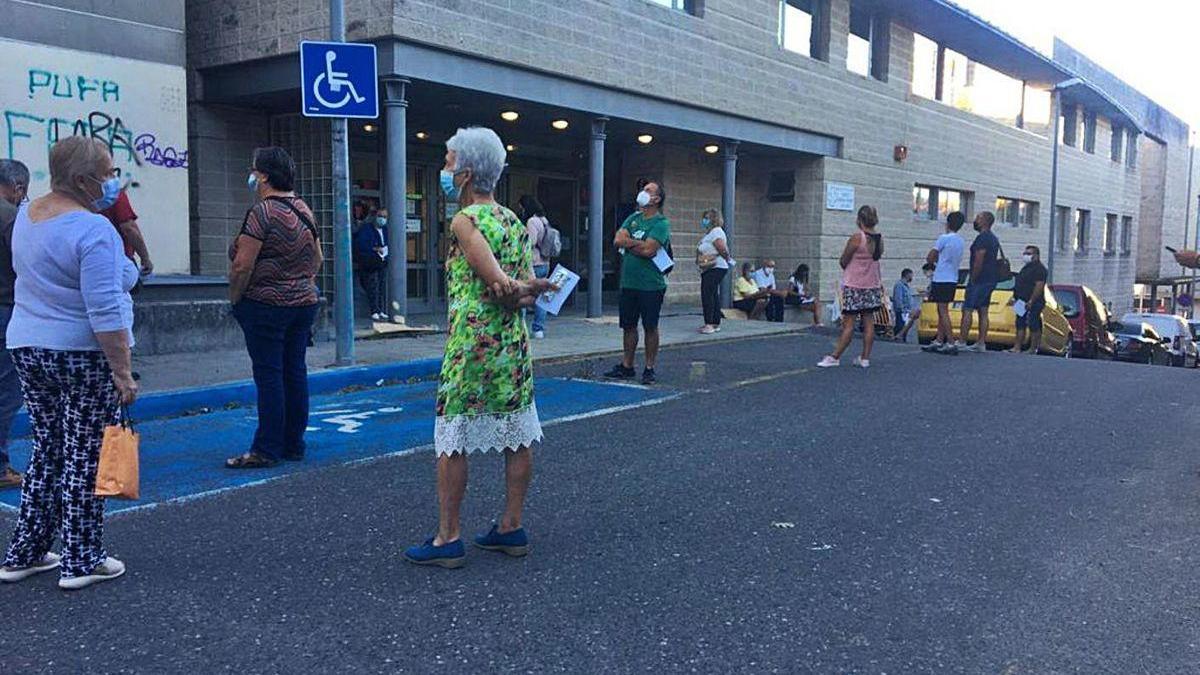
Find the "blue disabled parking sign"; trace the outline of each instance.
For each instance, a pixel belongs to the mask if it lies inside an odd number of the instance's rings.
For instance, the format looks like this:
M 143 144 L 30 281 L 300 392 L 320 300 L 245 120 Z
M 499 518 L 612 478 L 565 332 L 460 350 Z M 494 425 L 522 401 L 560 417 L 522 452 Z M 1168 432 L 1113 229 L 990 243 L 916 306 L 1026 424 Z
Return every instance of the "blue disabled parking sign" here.
M 303 41 L 300 45 L 301 67 L 302 115 L 311 117 L 378 118 L 378 86 L 375 44 Z

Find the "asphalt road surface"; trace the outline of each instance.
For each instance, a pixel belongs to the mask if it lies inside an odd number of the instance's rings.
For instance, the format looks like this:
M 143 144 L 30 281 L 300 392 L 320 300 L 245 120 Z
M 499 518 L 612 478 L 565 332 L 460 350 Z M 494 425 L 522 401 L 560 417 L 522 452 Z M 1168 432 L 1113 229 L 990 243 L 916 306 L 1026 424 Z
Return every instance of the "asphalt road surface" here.
M 655 392 L 618 407 L 590 401 L 608 388 L 583 387 L 567 397 L 579 409 L 616 408 L 609 415 L 565 414 L 547 429 L 527 509 L 533 552 L 519 560 L 473 550 L 461 571 L 405 565 L 400 551 L 432 532 L 436 513 L 431 452 L 400 453 L 421 434 L 397 435 L 395 453 L 310 466 L 272 480 L 115 514 L 107 522 L 108 549 L 130 566 L 125 578 L 73 594 L 61 593 L 50 574 L 1 589 L 0 672 L 192 673 L 431 672 L 1195 673 L 1200 662 L 1197 411 L 1200 371 L 995 354 L 948 357 L 920 354 L 913 346 L 880 345 L 871 371 L 813 369 L 830 338 L 810 334 L 665 351 Z M 475 457 L 463 520 L 467 532 L 485 529 L 501 505 L 501 458 Z M 612 364 L 589 361 L 539 369 L 545 378 L 590 377 Z M 217 458 L 241 449 L 214 435 L 210 452 Z M 12 513 L 3 511 L 0 529 L 10 532 Z

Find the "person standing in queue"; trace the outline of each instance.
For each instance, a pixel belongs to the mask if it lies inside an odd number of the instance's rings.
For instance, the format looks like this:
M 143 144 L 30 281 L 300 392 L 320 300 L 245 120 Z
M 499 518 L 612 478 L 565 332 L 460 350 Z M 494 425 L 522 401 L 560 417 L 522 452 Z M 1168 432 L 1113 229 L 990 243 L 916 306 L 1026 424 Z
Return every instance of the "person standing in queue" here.
M 937 332 L 934 340 L 921 350 L 932 353 L 957 354 L 958 348 L 955 343 L 952 322 L 950 314 L 950 306 L 954 299 L 958 285 L 959 269 L 966 244 L 959 232 L 965 223 L 965 214 L 956 210 L 948 215 L 946 223 L 946 231 L 938 237 L 933 248 L 926 255 L 927 264 L 933 264 L 934 268 L 928 292 L 928 299 L 937 305 Z
M 9 439 L 13 418 L 22 404 L 22 391 L 20 381 L 11 355 L 6 346 L 5 333 L 12 317 L 14 301 L 15 274 L 12 264 L 12 233 L 18 209 L 26 199 L 30 177 L 27 167 L 19 161 L 0 159 L 0 489 L 20 487 L 22 480 L 21 474 L 12 468 L 8 451 Z
M 719 331 L 722 318 L 720 296 L 721 284 L 733 261 L 728 246 L 727 236 L 723 228 L 724 222 L 720 211 L 716 209 L 708 209 L 702 214 L 701 227 L 705 233 L 697 245 L 697 261 L 701 269 L 701 298 L 704 321 L 704 325 L 699 329 L 700 333 L 711 334 Z
M 991 297 L 999 280 L 996 270 L 1001 250 L 1000 242 L 992 230 L 995 220 L 994 214 L 986 211 L 977 215 L 974 221 L 974 228 L 978 234 L 970 248 L 970 265 L 968 281 L 963 304 L 960 335 L 956 346 L 961 350 L 982 353 L 986 353 L 989 324 L 989 310 L 991 303 Z M 979 322 L 978 340 L 969 347 L 965 344 L 972 326 L 972 314 L 978 314 Z
M 550 225 L 543 206 L 533 195 L 523 195 L 519 200 L 520 216 L 525 219 L 525 225 L 528 233 L 532 255 L 533 272 L 536 279 L 548 278 L 550 270 L 550 260 L 542 252 L 540 246 Z M 533 339 L 540 340 L 545 338 L 545 331 L 548 313 L 542 307 L 535 305 L 533 309 L 532 332 Z
M 623 360 L 604 375 L 612 379 L 631 379 L 637 374 L 634 365 L 639 341 L 638 326 L 640 322 L 645 334 L 645 363 L 641 382 L 648 385 L 656 383 L 655 367 L 659 348 L 659 320 L 667 285 L 666 273 L 653 261 L 660 251 L 670 247 L 670 222 L 662 213 L 665 204 L 666 190 L 660 182 L 649 181 L 637 196 L 638 211 L 630 215 L 617 231 L 613 242 L 622 255 L 620 279 L 619 322 L 623 332 Z
M 1039 352 L 1043 326 L 1042 315 L 1045 305 L 1045 289 L 1048 278 L 1048 269 L 1040 262 L 1040 248 L 1034 245 L 1030 245 L 1025 248 L 1023 256 L 1024 264 L 1016 276 L 1014 288 L 1014 310 L 1024 310 L 1017 311 L 1016 326 L 1016 339 L 1010 353 L 1020 354 L 1025 341 L 1025 334 L 1028 329 L 1030 339 L 1028 353 L 1034 356 Z
M 486 127 L 461 128 L 446 143 L 445 165 L 439 178 L 448 202 L 461 206 L 450 225 L 446 273 L 449 329 L 437 391 L 434 445 L 437 458 L 438 531 L 422 544 L 409 547 L 403 555 L 409 563 L 454 568 L 463 566 L 466 555 L 460 532 L 460 510 L 468 482 L 468 455 L 497 451 L 504 455 L 506 496 L 504 513 L 490 530 L 473 538 L 476 547 L 516 557 L 527 555 L 530 542 L 522 522 L 522 512 L 533 469 L 532 444 L 542 442 L 543 434 L 534 396 L 533 365 L 528 331 L 521 310 L 532 304 L 538 295 L 554 287 L 548 280 L 533 278 L 531 247 L 525 224 L 511 211 L 496 202 L 494 192 L 506 165 L 507 151 L 496 133 Z
M 883 236 L 877 233 L 878 217 L 874 207 L 864 206 L 859 209 L 857 216 L 858 231 L 849 238 L 840 259 L 840 264 L 843 269 L 842 315 L 842 330 L 833 353 L 824 357 L 816 366 L 823 368 L 832 368 L 840 365 L 840 358 L 853 340 L 855 325 L 861 318 L 864 332 L 862 355 L 854 359 L 854 365 L 865 369 L 870 367 L 870 358 L 875 332 L 874 313 L 883 306 L 884 296 L 880 260 L 883 253 Z
M 258 425 L 249 452 L 227 459 L 225 466 L 231 469 L 260 469 L 274 466 L 283 460 L 302 461 L 306 448 L 304 437 L 310 415 L 306 354 L 319 303 L 315 277 L 324 259 L 312 209 L 294 193 L 296 170 L 292 158 L 279 146 L 255 149 L 247 184 L 255 199 L 230 250 L 229 290 L 233 316 L 242 328 L 251 362 L 257 398 Z
M 389 318 L 385 310 L 387 291 L 387 262 L 389 254 L 388 243 L 388 209 L 379 209 L 362 223 L 354 234 L 353 248 L 356 270 L 359 282 L 366 295 L 372 320 L 378 322 L 385 321 Z
M 154 268 L 144 237 L 138 222 L 138 217 L 129 200 L 127 188 L 122 188 L 115 202 L 108 208 L 101 212 L 117 230 L 122 240 L 124 253 L 130 260 L 139 264 L 141 276 L 148 276 L 153 272 Z
M 13 314 L 5 336 L 20 378 L 32 426 L 32 448 L 15 529 L 0 572 L 0 581 L 11 583 L 60 568 L 59 589 L 76 590 L 123 575 L 126 565 L 106 552 L 104 540 L 105 499 L 94 492 L 105 428 L 120 421 L 122 407 L 133 403 L 139 390 L 131 369 L 133 338 L 133 304 L 129 292 L 138 280 L 138 268 L 123 255 L 121 237 L 100 212 L 114 204 L 121 187 L 106 143 L 90 137 L 74 136 L 56 142 L 49 151 L 50 192 L 20 208 L 13 229 L 12 265 L 16 273 Z M 62 537 L 61 555 L 50 552 L 56 537 Z
M 919 308 L 916 303 L 911 286 L 914 276 L 913 271 L 906 267 L 901 273 L 901 277 L 893 287 L 892 296 L 896 336 L 897 342 L 906 342 L 908 333 L 911 327 L 916 321 L 919 314 Z

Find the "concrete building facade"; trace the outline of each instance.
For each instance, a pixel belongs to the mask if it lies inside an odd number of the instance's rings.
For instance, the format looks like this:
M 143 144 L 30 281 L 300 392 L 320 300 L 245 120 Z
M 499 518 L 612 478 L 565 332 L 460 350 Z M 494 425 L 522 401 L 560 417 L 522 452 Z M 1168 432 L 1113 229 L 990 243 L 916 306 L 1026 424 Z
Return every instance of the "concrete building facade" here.
M 510 172 L 499 197 L 510 202 L 527 193 L 540 197 L 566 238 L 563 262 L 590 278 L 592 239 L 602 241 L 602 291 L 614 291 L 616 260 L 608 241 L 632 199 L 637 177 L 660 179 L 666 186 L 679 268 L 671 278 L 671 297 L 682 302 L 698 295 L 698 274 L 688 262 L 699 235 L 699 215 L 705 208 L 725 208 L 738 260 L 773 257 L 782 271 L 806 262 L 824 298 L 833 294 L 840 274 L 836 261 L 861 204 L 877 206 L 887 243 L 884 267 L 889 284 L 904 267 L 918 267 L 950 210 L 999 212 L 997 232 L 1014 260 L 1027 243 L 1054 257 L 1056 281 L 1089 284 L 1120 311 L 1132 306 L 1134 280 L 1156 265 L 1161 276 L 1171 265 L 1150 255 L 1150 242 L 1173 241 L 1186 195 L 1186 128 L 1171 122 L 1165 130 L 1120 92 L 1116 78 L 1063 52 L 1052 60 L 944 0 L 578 0 L 346 0 L 348 40 L 375 42 L 389 110 L 377 123 L 351 125 L 354 198 L 383 204 L 398 168 L 386 142 L 389 125 L 402 125 L 406 141 L 403 218 L 391 203 L 392 222 L 405 224 L 409 312 L 439 307 L 447 209 L 435 186 L 445 140 L 459 125 L 482 124 L 495 128 L 510 146 Z M 328 5 L 314 0 L 197 0 L 187 2 L 190 178 L 193 193 L 190 236 L 192 272 L 223 275 L 226 249 L 248 205 L 243 176 L 251 149 L 267 142 L 292 150 L 301 168 L 301 192 L 328 224 L 332 207 L 327 126 L 299 116 L 297 44 L 328 37 Z M 1056 116 L 1061 139 L 1056 204 L 1051 203 Z M 604 166 L 599 183 L 589 176 L 597 158 Z

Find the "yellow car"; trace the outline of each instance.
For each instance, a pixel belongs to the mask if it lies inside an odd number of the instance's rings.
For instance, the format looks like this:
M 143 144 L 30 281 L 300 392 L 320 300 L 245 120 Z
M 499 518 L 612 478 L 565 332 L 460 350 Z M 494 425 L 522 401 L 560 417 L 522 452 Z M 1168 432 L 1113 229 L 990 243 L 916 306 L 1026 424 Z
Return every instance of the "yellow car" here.
M 992 348 L 1012 348 L 1016 339 L 1016 317 L 1013 307 L 1015 277 L 999 283 L 993 293 L 989 310 L 988 346 Z M 1044 325 L 1039 353 L 1070 357 L 1072 338 L 1071 327 L 1048 285 L 1043 291 L 1046 305 L 1042 315 Z M 935 338 L 937 330 L 937 305 L 927 300 L 922 303 L 918 326 L 918 336 L 921 344 L 929 344 Z M 960 274 L 960 281 L 953 301 L 950 306 L 950 317 L 954 333 L 958 335 L 962 314 L 962 306 L 965 295 L 967 271 L 963 270 Z M 966 342 L 971 343 L 978 339 L 978 321 L 976 316 Z M 1028 337 L 1022 347 L 1028 348 Z

